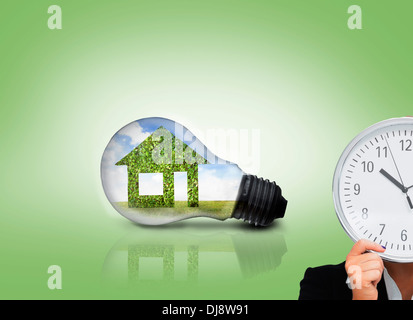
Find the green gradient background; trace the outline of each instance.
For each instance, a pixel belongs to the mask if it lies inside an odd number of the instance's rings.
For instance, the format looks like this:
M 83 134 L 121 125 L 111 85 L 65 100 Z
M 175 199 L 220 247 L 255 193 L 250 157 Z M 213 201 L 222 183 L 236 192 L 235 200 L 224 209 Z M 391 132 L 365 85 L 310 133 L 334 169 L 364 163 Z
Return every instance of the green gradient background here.
M 384 119 L 412 114 L 412 4 L 405 1 L 379 2 L 370 0 L 356 1 L 230 1 L 226 0 L 200 1 L 36 1 L 3 1 L 0 7 L 0 98 L 1 238 L 0 298 L 47 299 L 125 298 L 136 299 L 297 299 L 300 282 L 306 267 L 343 261 L 352 243 L 342 229 L 334 213 L 331 190 L 332 178 L 337 160 L 348 142 L 367 126 Z M 189 220 L 158 228 L 138 227 L 117 214 L 106 199 L 100 182 L 100 160 L 107 143 L 117 130 L 133 120 L 151 116 L 163 116 L 182 123 L 190 129 L 233 128 L 261 129 L 262 152 L 259 175 L 277 181 L 289 202 L 286 218 L 264 231 L 256 230 L 250 241 L 258 246 L 271 242 L 271 235 L 284 237 L 287 249 L 278 268 L 247 278 L 232 277 L 230 270 L 239 271 L 240 265 L 227 263 L 220 274 L 215 267 L 224 261 L 218 253 L 202 263 L 203 275 L 197 283 L 177 282 L 147 282 L 131 287 L 104 284 L 102 273 L 108 253 L 127 235 L 136 234 L 140 241 L 147 242 L 178 238 L 183 234 L 199 237 L 204 245 L 218 238 L 251 232 L 241 221 Z M 363 30 L 348 30 L 347 25 L 347 8 L 356 2 L 363 9 Z M 47 29 L 47 7 L 52 4 L 61 5 L 63 14 L 63 30 Z M 47 268 L 54 264 L 61 266 L 63 274 L 63 290 L 49 290 Z

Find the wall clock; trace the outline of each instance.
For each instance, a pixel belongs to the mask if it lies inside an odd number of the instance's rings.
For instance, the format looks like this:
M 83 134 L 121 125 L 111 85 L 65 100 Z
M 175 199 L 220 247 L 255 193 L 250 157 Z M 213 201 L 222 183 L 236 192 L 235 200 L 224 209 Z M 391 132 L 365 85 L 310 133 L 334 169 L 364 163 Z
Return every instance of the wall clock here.
M 337 215 L 342 226 L 352 240 L 356 242 L 360 239 L 368 239 L 386 247 L 386 251 L 380 254 L 383 259 L 396 262 L 413 262 L 413 117 L 405 117 L 386 120 L 373 125 L 356 136 L 345 149 L 338 162 L 333 179 L 333 198 Z

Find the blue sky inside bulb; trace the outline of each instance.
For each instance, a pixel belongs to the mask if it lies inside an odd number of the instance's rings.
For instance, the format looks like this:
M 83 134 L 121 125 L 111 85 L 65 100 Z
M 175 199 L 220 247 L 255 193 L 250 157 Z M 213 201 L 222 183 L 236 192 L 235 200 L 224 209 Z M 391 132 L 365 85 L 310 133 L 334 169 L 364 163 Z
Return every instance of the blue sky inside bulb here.
M 173 207 L 177 211 L 184 211 L 182 215 L 173 214 L 174 218 L 184 219 L 194 216 L 211 216 L 210 213 L 219 211 L 214 205 L 218 207 L 227 201 L 226 207 L 236 199 L 243 172 L 237 165 L 219 158 L 212 153 L 192 132 L 180 124 L 166 118 L 145 118 L 130 123 L 119 130 L 112 138 L 106 148 L 102 157 L 101 168 L 102 183 L 106 196 L 118 212 L 137 222 L 142 222 L 141 215 L 143 215 L 147 224 L 149 214 L 156 216 L 156 224 L 161 220 L 161 216 L 171 217 L 171 210 L 164 210 Z M 171 164 L 159 165 L 154 164 L 151 168 L 155 168 L 153 172 L 146 167 L 119 165 L 119 161 L 132 154 L 128 161 L 141 161 L 144 155 L 143 146 L 149 142 L 153 144 L 152 157 L 145 156 L 146 162 L 157 162 L 154 156 L 156 147 L 162 149 L 161 144 L 165 143 L 165 150 L 168 150 L 167 138 L 155 139 L 156 134 L 168 137 L 174 141 L 173 146 L 176 158 L 170 158 Z M 190 150 L 202 161 L 198 163 L 191 162 L 186 158 L 178 159 L 178 153 Z M 189 180 L 189 174 L 184 169 L 180 168 L 179 163 L 183 163 L 189 168 L 187 163 L 191 163 L 190 175 L 196 175 L 195 182 Z M 156 212 L 145 212 L 154 207 L 145 205 L 145 201 L 156 207 Z M 166 194 L 173 195 L 173 201 L 165 201 Z M 182 149 L 178 151 L 178 140 Z M 184 208 L 186 203 L 192 208 Z M 134 196 L 137 201 L 132 202 Z M 196 201 L 191 202 L 194 196 Z M 130 181 L 132 175 L 134 180 Z

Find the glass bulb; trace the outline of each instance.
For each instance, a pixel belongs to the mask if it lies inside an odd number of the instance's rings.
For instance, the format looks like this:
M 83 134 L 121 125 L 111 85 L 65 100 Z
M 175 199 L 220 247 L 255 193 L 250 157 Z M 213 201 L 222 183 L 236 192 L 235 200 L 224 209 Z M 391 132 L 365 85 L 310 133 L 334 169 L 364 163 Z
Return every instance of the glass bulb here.
M 287 204 L 277 183 L 244 173 L 236 164 L 217 157 L 205 146 L 185 127 L 169 119 L 156 117 L 141 119 L 130 123 L 119 130 L 109 142 L 103 154 L 101 164 L 101 179 L 106 196 L 114 208 L 123 216 L 137 223 L 149 225 L 158 225 L 195 217 L 208 217 L 220 220 L 231 218 L 241 219 L 255 225 L 264 226 L 271 224 L 275 218 L 283 218 Z

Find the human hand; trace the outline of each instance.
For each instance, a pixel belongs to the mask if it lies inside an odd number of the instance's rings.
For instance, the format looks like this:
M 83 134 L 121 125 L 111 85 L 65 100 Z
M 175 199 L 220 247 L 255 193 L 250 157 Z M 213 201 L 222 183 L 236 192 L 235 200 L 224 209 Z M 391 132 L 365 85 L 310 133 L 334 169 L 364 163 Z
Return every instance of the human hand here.
M 383 262 L 381 258 L 377 253 L 371 252 L 365 252 L 368 250 L 379 252 L 384 252 L 385 248 L 374 242 L 364 239 L 363 239 L 356 242 L 347 256 L 345 266 L 345 268 L 351 282 L 351 286 L 353 294 L 353 300 L 377 300 L 378 296 L 377 285 L 381 279 L 384 268 Z

